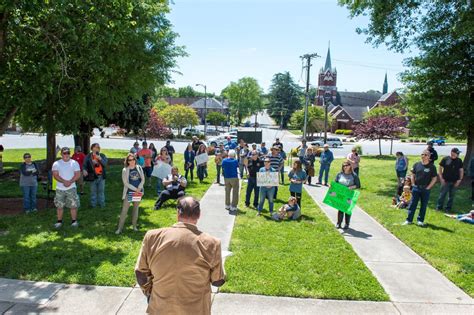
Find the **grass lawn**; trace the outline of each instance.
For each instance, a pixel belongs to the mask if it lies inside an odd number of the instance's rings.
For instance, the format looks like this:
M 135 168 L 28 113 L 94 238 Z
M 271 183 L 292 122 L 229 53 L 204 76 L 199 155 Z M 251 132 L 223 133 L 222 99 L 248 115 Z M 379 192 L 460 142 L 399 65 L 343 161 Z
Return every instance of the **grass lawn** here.
M 75 229 L 69 226 L 70 218 L 69 211 L 65 211 L 64 219 L 65 225 L 59 230 L 54 230 L 53 225 L 56 221 L 56 209 L 50 209 L 33 214 L 4 217 L 0 217 L 0 230 L 6 231 L 0 235 L 0 277 L 70 283 L 118 286 L 131 286 L 135 285 L 134 267 L 143 236 L 147 230 L 169 226 L 176 222 L 175 201 L 168 201 L 160 211 L 151 210 L 157 197 L 154 187 L 146 189 L 144 199 L 141 204 L 139 218 L 140 232 L 131 231 L 131 209 L 122 235 L 115 235 L 122 204 L 121 198 L 123 186 L 121 179 L 122 164 L 109 166 L 106 184 L 106 207 L 93 209 L 88 207 L 89 195 L 86 185 L 86 193 L 81 199 L 82 206 L 78 212 L 79 228 Z M 34 160 L 45 159 L 45 149 L 22 150 L 6 150 L 3 157 L 6 170 L 18 168 L 24 152 L 31 152 Z M 200 185 L 196 179 L 188 185 L 187 194 L 201 198 L 215 178 L 215 167 L 209 167 L 209 177 Z M 0 197 L 11 196 L 22 196 L 17 181 L 1 180 L 0 185 Z M 127 152 L 118 150 L 102 150 L 110 158 L 124 158 Z M 183 154 L 175 154 L 175 163 L 182 170 Z M 38 191 L 43 191 L 39 186 Z
M 415 225 L 405 226 L 400 225 L 406 220 L 407 211 L 390 207 L 392 198 L 396 193 L 396 176 L 394 168 L 395 158 L 387 157 L 381 159 L 362 155 L 360 171 L 362 190 L 357 204 L 406 244 L 472 297 L 474 297 L 474 249 L 470 244 L 473 238 L 474 232 L 474 226 L 446 217 L 442 213 L 435 211 L 436 203 L 439 193 L 439 182 L 434 187 L 430 196 L 430 201 L 425 219 L 426 227 L 422 228 Z M 470 185 L 463 186 L 458 190 L 454 203 L 454 209 L 459 213 L 466 213 L 472 209 L 470 198 L 471 189 Z M 333 180 L 343 161 L 339 159 L 334 162 L 331 168 L 331 178 Z M 415 156 L 409 156 L 410 166 L 420 159 Z M 417 209 L 415 220 L 418 213 Z
M 236 219 L 230 249 L 234 253 L 226 261 L 227 283 L 220 289 L 224 292 L 258 294 L 277 296 L 309 297 L 316 298 L 362 300 L 388 300 L 388 296 L 372 274 L 330 222 L 305 191 L 302 200 L 303 216 L 301 220 L 277 222 L 270 220 L 267 202 L 262 217 L 256 217 L 256 210 L 244 206 L 246 184 L 243 186 L 239 206 L 240 212 Z M 275 203 L 275 212 L 289 198 L 288 184 L 279 188 L 278 199 Z
M 300 136 L 304 135 L 302 134 L 304 133 L 300 130 L 298 129 L 294 130 L 296 129 L 288 129 L 288 131 L 295 135 Z

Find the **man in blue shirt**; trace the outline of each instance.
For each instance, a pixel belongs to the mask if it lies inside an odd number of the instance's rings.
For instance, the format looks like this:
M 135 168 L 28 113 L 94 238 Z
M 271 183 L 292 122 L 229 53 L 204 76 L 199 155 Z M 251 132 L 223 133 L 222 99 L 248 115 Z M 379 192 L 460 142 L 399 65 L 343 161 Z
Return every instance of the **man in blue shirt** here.
M 320 169 L 318 181 L 318 184 L 323 184 L 324 186 L 328 186 L 328 178 L 331 164 L 334 159 L 333 153 L 329 150 L 329 146 L 328 144 L 324 144 L 324 150 L 321 154 L 320 159 Z M 322 182 L 322 179 L 324 173 L 324 182 Z
M 260 146 L 259 153 L 262 156 L 266 156 L 268 153 L 268 149 L 266 147 L 266 143 L 264 142 L 262 142 Z
M 231 140 L 231 136 L 227 137 L 227 142 L 225 144 L 225 149 L 228 150 L 233 150 L 237 148 L 237 143 Z
M 228 154 L 228 158 L 225 158 L 222 162 L 222 167 L 225 185 L 225 209 L 229 210 L 229 214 L 237 215 L 237 206 L 239 198 L 239 185 L 238 172 L 237 170 L 239 165 L 238 160 L 235 159 L 237 153 L 233 150 L 230 150 Z M 232 203 L 230 200 L 231 189 L 232 191 Z

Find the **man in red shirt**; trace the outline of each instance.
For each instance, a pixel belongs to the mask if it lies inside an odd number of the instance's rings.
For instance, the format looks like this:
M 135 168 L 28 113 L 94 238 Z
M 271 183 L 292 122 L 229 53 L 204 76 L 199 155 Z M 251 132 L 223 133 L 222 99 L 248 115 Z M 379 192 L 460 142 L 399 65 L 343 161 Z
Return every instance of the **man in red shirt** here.
M 146 181 L 148 182 L 147 186 L 150 187 L 151 185 L 151 175 L 153 170 L 152 157 L 153 152 L 148 148 L 148 144 L 145 140 L 142 144 L 142 148 L 138 153 L 138 157 L 143 157 L 144 161 L 144 165 L 143 170 L 146 177 Z
M 74 155 L 73 153 L 72 159 L 76 161 L 79 164 L 81 172 L 80 171 L 81 174 L 78 180 L 77 181 L 78 186 L 79 184 L 80 190 L 80 194 L 83 195 L 84 193 L 84 180 L 82 171 L 83 169 L 83 163 L 85 158 L 85 154 L 82 152 L 82 148 L 80 146 L 76 146 L 74 150 Z

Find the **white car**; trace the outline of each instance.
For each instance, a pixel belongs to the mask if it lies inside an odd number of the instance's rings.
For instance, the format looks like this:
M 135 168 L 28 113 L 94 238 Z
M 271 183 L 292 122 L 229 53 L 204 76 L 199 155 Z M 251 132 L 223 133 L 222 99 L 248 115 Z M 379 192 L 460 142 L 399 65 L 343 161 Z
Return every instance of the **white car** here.
M 237 136 L 226 134 L 227 135 L 222 135 L 208 139 L 207 144 L 208 142 L 208 146 L 214 146 L 216 147 L 220 145 L 221 144 L 225 144 L 227 141 L 227 137 L 231 137 L 231 141 L 233 142 L 237 142 Z
M 340 138 L 334 138 L 330 137 L 332 138 L 327 138 L 327 143 L 329 146 L 335 148 L 344 146 Z M 318 146 L 322 147 L 324 144 L 324 139 L 319 140 L 319 139 L 310 143 L 313 146 Z

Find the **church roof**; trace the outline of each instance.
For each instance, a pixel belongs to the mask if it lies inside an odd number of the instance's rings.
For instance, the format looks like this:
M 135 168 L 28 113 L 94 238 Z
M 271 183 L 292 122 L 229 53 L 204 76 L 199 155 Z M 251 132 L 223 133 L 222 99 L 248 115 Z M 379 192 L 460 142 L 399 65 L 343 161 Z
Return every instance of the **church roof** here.
M 207 98 L 206 105 L 207 109 L 218 109 L 222 110 L 225 109 L 226 106 L 219 101 L 214 98 Z M 190 105 L 190 107 L 197 109 L 204 109 L 204 98 L 201 98 Z
M 371 93 L 363 92 L 339 92 L 340 98 L 340 102 L 342 107 L 353 119 L 357 121 L 361 121 L 365 113 L 380 99 L 381 93 L 377 93 L 375 92 Z
M 331 60 L 330 52 L 330 48 L 328 46 L 328 50 L 325 64 L 324 68 L 324 72 L 325 71 L 329 69 L 331 71 L 332 71 Z

